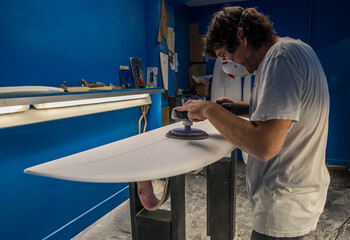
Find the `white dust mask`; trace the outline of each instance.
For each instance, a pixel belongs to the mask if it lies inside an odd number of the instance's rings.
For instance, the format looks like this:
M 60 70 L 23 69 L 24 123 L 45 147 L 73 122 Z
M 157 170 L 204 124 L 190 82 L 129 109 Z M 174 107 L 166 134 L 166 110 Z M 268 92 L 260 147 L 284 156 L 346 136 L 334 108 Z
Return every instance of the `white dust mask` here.
M 249 75 L 251 75 L 250 74 L 246 68 L 243 65 L 233 61 L 234 60 L 223 60 L 222 63 L 222 67 L 224 72 L 228 74 L 231 78 L 239 77 L 243 77 Z

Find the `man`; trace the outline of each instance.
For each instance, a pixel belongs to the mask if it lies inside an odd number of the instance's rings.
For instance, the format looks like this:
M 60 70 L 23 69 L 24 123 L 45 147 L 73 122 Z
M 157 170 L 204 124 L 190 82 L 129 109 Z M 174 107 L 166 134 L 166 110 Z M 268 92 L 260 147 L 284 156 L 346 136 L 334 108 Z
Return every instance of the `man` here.
M 251 239 L 302 239 L 304 235 L 315 229 L 325 204 L 329 181 L 329 176 L 325 163 L 325 153 L 328 130 L 329 98 L 327 83 L 323 69 L 315 53 L 310 46 L 298 40 L 276 36 L 269 19 L 253 8 L 245 9 L 238 7 L 227 7 L 215 14 L 208 28 L 208 32 L 205 39 L 207 57 L 222 59 L 223 70 L 233 77 L 241 77 L 256 72 L 255 82 L 250 99 L 250 121 L 246 121 L 227 111 L 218 104 L 207 101 L 189 101 L 182 107 L 178 107 L 178 111 L 188 111 L 189 119 L 194 122 L 208 119 L 228 141 L 249 154 L 247 165 L 247 188 L 254 219 Z M 218 102 L 229 101 L 226 97 Z

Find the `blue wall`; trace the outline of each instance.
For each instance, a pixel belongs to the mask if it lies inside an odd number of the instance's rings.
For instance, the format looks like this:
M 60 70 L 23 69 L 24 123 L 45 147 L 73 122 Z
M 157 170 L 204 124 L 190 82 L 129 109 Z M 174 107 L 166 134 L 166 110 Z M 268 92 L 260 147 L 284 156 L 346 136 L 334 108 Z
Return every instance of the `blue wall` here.
M 257 7 L 259 11 L 263 12 L 265 15 L 269 15 L 271 20 L 274 24 L 274 28 L 279 36 L 289 36 L 295 38 L 299 38 L 308 43 L 308 17 L 310 1 L 300 0 L 288 1 L 262 0 L 260 1 L 242 1 L 237 3 L 225 4 L 225 6 L 240 6 L 245 8 L 250 7 Z M 213 5 L 198 7 L 192 7 L 190 8 L 184 5 L 175 8 L 175 24 L 176 32 L 180 32 L 183 33 L 183 37 L 175 39 L 177 46 L 188 46 L 189 41 L 188 24 L 195 23 L 199 23 L 199 34 L 206 34 L 208 26 L 214 13 L 221 10 L 224 5 L 220 4 Z M 179 49 L 179 56 L 181 56 L 180 68 L 179 73 L 175 74 L 185 83 L 180 83 L 184 88 L 188 88 L 188 76 L 188 68 L 190 65 L 189 48 L 184 47 Z M 215 62 L 214 60 L 209 60 L 207 63 L 207 74 L 212 74 Z M 293 24 L 290 24 L 292 18 Z
M 350 131 L 350 127 L 345 120 L 350 118 L 350 83 L 349 70 L 350 48 L 350 28 L 347 26 L 349 22 L 348 13 L 350 10 L 350 2 L 342 0 L 335 0 L 330 3 L 329 1 L 314 0 L 312 16 L 311 44 L 315 49 L 322 63 L 328 79 L 330 94 L 331 105 L 330 110 L 330 123 L 327 152 L 327 163 L 335 165 L 340 165 L 349 167 L 350 151 L 349 145 Z
M 107 84 L 112 83 L 119 86 L 119 65 L 129 65 L 129 57 L 138 57 L 142 59 L 143 67 L 147 66 L 147 55 L 145 38 L 146 34 L 145 11 L 145 1 L 139 0 L 128 1 L 102 0 L 77 0 L 73 1 L 67 0 L 33 0 L 29 1 L 21 0 L 12 0 L 10 1 L 0 1 L 0 71 L 1 75 L 0 86 L 19 85 L 46 85 L 59 87 L 64 80 L 71 86 L 81 85 L 80 79 L 84 78 L 89 82 L 101 81 Z
M 156 42 L 148 40 L 158 29 L 160 1 L 156 0 L 145 1 L 141 0 L 126 1 L 104 0 L 63 0 L 59 1 L 49 0 L 14 0 L 0 2 L 0 87 L 5 86 L 35 85 L 59 87 L 63 81 L 67 81 L 67 85 L 72 86 L 80 85 L 80 79 L 84 78 L 89 82 L 99 81 L 109 84 L 119 85 L 119 65 L 129 65 L 129 57 L 141 57 L 144 73 L 148 66 L 159 66 L 159 55 L 151 56 L 150 48 L 159 48 Z M 136 107 L 127 109 L 5 129 L 0 130 L 0 167 L 2 171 L 0 198 L 0 239 L 41 239 L 49 236 L 49 239 L 70 239 L 128 198 L 127 184 L 104 184 L 82 183 L 52 179 L 23 174 L 25 168 L 115 141 L 137 134 L 140 109 Z M 148 130 L 161 127 L 162 94 L 151 94 L 152 104 L 148 114 Z
M 255 1 L 242 1 L 230 4 L 231 6 L 256 7 L 265 15 L 269 15 L 278 36 L 287 36 L 299 39 L 311 45 L 315 50 L 318 55 L 328 77 L 331 101 L 329 135 L 327 150 L 327 163 L 333 165 L 338 165 L 349 166 L 350 152 L 348 145 L 348 140 L 350 136 L 350 127 L 343 121 L 349 118 L 350 100 L 350 86 L 349 75 L 347 71 L 350 51 L 350 29 L 346 26 L 349 21 L 347 16 L 350 9 L 350 1 L 336 0 L 331 2 L 323 0 L 291 0 L 285 1 L 265 0 Z M 186 23 L 199 23 L 199 34 L 205 34 L 209 23 L 213 14 L 222 9 L 223 5 L 209 5 L 211 6 L 195 7 L 178 6 L 175 10 L 175 32 L 184 31 Z M 189 50 L 185 48 L 181 49 L 178 48 L 181 59 L 179 73 L 177 73 L 183 83 L 178 84 L 188 85 L 188 66 L 190 65 L 189 54 Z M 177 45 L 186 45 L 189 41 L 189 36 L 187 35 L 182 38 L 177 38 Z M 214 66 L 214 60 L 207 61 L 207 74 L 211 74 Z
M 189 38 L 190 40 L 189 33 L 189 8 L 185 5 L 181 5 L 175 8 L 175 30 L 176 36 L 175 47 L 175 51 L 178 52 L 179 70 L 176 74 L 178 81 L 178 88 L 184 89 L 188 89 L 189 87 L 188 69 L 190 66 L 190 54 Z

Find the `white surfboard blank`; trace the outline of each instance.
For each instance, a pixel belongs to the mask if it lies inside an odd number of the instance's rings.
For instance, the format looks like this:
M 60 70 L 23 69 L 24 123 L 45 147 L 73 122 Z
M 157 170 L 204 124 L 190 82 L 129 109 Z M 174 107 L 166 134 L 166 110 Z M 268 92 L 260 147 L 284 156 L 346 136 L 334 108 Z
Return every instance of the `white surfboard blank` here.
M 213 74 L 211 92 L 211 101 L 216 102 L 217 99 L 221 97 L 227 97 L 235 101 L 249 101 L 251 93 L 252 85 L 252 80 L 254 80 L 254 76 L 250 75 L 243 78 L 237 78 L 233 79 L 224 72 L 222 68 L 221 59 L 216 59 Z M 243 88 L 242 86 L 243 83 Z
M 221 97 L 227 97 L 233 100 L 240 101 L 241 99 L 241 78 L 239 78 L 233 79 L 226 74 L 223 70 L 222 68 L 221 59 L 217 58 L 215 62 L 213 73 L 212 85 L 211 90 L 211 101 L 216 102 L 217 99 Z
M 210 138 L 202 140 L 183 140 L 167 138 L 165 135 L 170 129 L 183 126 L 182 122 L 175 123 L 158 129 L 92 149 L 32 167 L 25 169 L 25 173 L 73 181 L 114 183 L 119 182 L 132 182 L 149 180 L 163 178 L 183 174 L 211 164 L 212 163 L 219 160 L 235 149 L 235 146 L 225 140 L 212 125 L 208 120 L 203 122 L 195 123 L 193 127 L 199 128 L 207 132 Z

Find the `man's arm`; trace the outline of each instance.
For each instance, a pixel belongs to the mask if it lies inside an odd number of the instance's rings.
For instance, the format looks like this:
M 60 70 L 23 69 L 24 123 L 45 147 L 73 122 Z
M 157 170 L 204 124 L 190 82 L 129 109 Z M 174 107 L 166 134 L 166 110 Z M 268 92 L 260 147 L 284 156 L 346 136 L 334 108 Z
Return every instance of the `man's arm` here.
M 292 122 L 291 120 L 274 120 L 251 122 L 245 120 L 238 117 L 234 114 L 228 111 L 217 104 L 211 102 L 201 101 L 190 101 L 184 106 L 177 109 L 180 111 L 188 111 L 188 115 L 191 121 L 200 121 L 208 119 L 223 136 L 234 145 L 246 152 L 263 161 L 267 161 L 271 159 L 279 153 L 284 143 L 287 134 Z
M 204 115 L 216 128 L 224 137 L 234 145 L 263 161 L 267 161 L 271 159 L 279 153 L 284 143 L 286 136 L 291 125 L 291 120 L 274 120 L 251 122 L 244 120 L 229 112 L 214 106 L 209 107 L 204 111 Z

